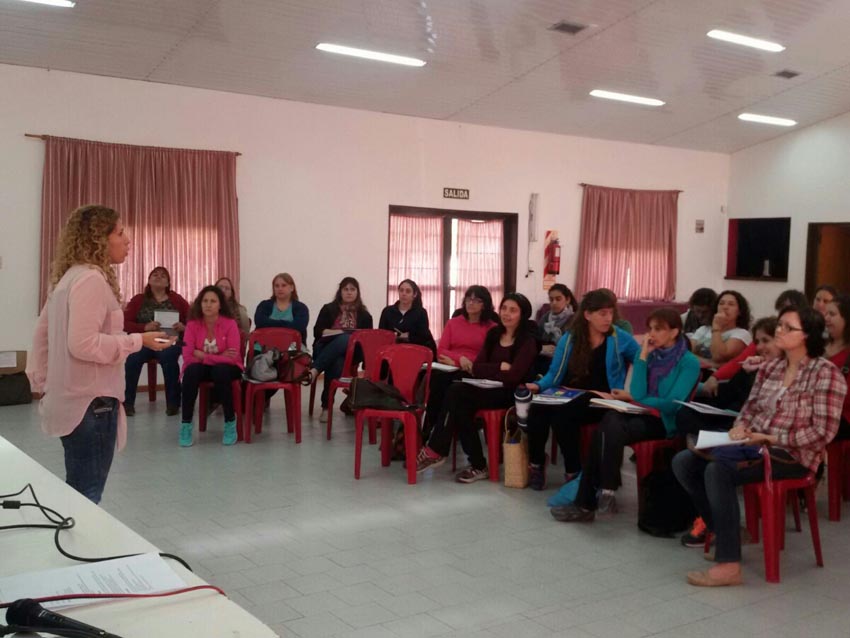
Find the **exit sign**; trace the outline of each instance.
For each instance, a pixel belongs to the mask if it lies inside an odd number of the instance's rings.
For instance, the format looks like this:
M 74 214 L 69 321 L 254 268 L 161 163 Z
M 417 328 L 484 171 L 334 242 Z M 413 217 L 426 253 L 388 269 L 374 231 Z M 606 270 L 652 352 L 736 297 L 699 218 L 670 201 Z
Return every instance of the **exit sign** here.
M 463 199 L 468 200 L 469 198 L 469 189 L 455 188 L 443 188 L 443 198 Z

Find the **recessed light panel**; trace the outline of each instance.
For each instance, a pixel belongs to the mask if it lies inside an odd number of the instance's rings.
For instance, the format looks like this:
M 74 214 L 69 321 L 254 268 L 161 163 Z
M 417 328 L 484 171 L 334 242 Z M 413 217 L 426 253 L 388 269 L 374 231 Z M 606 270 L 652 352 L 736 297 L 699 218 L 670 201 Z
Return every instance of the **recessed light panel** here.
M 749 113 L 743 113 L 738 115 L 738 119 L 745 121 L 788 127 L 796 125 L 796 121 L 790 119 Z
M 327 52 L 373 60 L 386 62 L 416 67 L 420 67 L 425 66 L 426 62 L 419 59 L 392 54 L 356 48 L 330 43 L 321 43 L 316 45 L 316 49 Z
M 784 51 L 785 47 L 777 43 L 751 37 L 721 30 L 711 30 L 706 35 L 711 38 L 736 44 L 771 52 L 779 52 Z
M 590 96 L 601 98 L 626 102 L 650 106 L 661 106 L 665 104 L 665 102 L 654 98 L 650 98 L 615 92 L 605 90 L 595 89 L 590 92 Z

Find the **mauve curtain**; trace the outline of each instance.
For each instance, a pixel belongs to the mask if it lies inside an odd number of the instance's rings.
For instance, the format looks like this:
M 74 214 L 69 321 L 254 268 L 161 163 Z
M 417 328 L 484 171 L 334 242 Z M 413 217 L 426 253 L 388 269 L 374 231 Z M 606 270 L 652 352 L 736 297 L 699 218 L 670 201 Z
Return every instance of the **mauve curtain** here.
M 428 217 L 391 215 L 389 223 L 389 249 L 387 295 L 387 303 L 391 304 L 398 300 L 397 286 L 404 279 L 412 279 L 421 288 L 423 305 L 427 311 L 432 333 L 437 340 L 442 330 L 442 266 L 441 262 L 443 235 L 443 222 L 441 217 Z
M 455 287 L 454 307 L 459 307 L 463 299 L 463 293 L 470 285 L 481 285 L 488 288 L 492 296 L 494 304 L 498 306 L 504 293 L 504 236 L 502 220 L 482 221 L 472 221 L 460 219 L 457 222 L 457 244 L 456 248 L 457 266 L 457 281 Z
M 191 302 L 203 286 L 214 283 L 220 276 L 229 276 L 239 287 L 239 236 L 236 185 L 236 153 L 226 152 L 135 146 L 47 136 L 43 182 L 41 248 L 40 304 L 44 302 L 49 286 L 50 269 L 60 231 L 72 211 L 80 205 L 98 203 L 119 211 L 132 242 L 129 257 L 117 270 L 123 298 L 127 299 L 143 291 L 149 271 L 158 266 L 165 266 L 171 272 L 173 289 Z
M 675 294 L 676 270 L 677 200 L 680 191 L 631 190 L 588 185 L 584 185 L 577 282 L 577 290 L 581 293 L 601 287 L 611 288 L 620 298 L 631 300 L 649 299 L 658 300 L 672 300 Z

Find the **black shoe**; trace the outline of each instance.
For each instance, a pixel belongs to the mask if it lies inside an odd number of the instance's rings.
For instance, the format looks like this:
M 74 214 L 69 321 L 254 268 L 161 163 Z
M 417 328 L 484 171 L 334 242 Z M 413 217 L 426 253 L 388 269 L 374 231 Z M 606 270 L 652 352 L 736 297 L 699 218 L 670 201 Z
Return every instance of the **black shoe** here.
M 135 415 L 135 409 L 134 405 L 129 405 L 125 403 L 124 406 L 126 416 L 130 417 Z
M 551 516 L 561 522 L 592 522 L 595 518 L 595 510 L 586 510 L 574 504 L 563 507 L 554 507 L 550 509 Z
M 545 459 L 544 464 L 540 465 L 529 464 L 529 486 L 532 490 L 541 491 L 547 487 L 546 476 Z
M 167 405 L 166 411 L 166 415 L 168 416 L 172 416 L 176 415 L 180 413 L 180 406 L 172 405 Z
M 682 546 L 694 548 L 704 548 L 707 531 L 706 525 L 704 521 L 701 517 L 697 517 L 694 521 L 690 530 L 681 537 Z

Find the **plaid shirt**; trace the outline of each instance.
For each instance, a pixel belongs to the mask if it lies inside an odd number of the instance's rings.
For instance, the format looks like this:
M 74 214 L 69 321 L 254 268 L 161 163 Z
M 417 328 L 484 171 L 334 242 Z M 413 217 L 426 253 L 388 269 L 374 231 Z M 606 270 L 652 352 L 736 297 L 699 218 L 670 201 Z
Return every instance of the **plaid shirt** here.
M 743 425 L 755 431 L 777 436 L 779 447 L 787 449 L 797 462 L 815 472 L 821 461 L 825 447 L 837 433 L 847 387 L 845 380 L 838 369 L 826 359 L 805 357 L 800 363 L 796 376 L 773 407 L 772 398 L 782 389 L 788 361 L 784 358 L 766 364 L 759 370 L 755 383 L 735 425 Z

